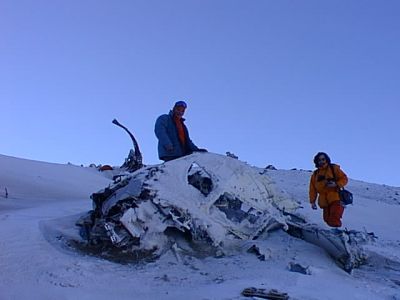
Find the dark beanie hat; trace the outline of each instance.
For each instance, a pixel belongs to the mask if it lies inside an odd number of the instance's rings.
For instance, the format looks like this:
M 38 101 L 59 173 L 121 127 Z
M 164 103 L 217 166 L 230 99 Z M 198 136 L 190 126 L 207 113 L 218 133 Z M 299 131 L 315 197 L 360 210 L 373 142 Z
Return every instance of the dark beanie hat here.
M 177 101 L 174 106 L 174 107 L 181 106 L 185 108 L 187 107 L 187 106 L 186 102 L 182 101 Z

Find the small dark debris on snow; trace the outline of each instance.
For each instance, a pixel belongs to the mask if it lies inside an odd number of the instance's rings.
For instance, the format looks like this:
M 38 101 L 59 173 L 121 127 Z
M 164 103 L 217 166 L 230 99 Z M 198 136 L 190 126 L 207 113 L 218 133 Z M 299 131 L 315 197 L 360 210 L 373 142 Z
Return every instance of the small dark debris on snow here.
M 238 159 L 238 155 L 237 157 L 235 154 L 228 151 L 227 153 L 226 151 L 226 155 L 229 157 L 236 159 Z
M 289 299 L 288 293 L 280 292 L 276 289 L 272 289 L 268 291 L 265 289 L 261 288 L 249 287 L 251 288 L 247 288 L 242 291 L 242 295 L 248 297 L 256 297 L 265 299 L 280 300 L 285 300 Z
M 265 167 L 265 170 L 277 170 L 273 165 L 269 165 Z
M 215 283 L 220 284 L 224 282 L 226 280 L 221 276 L 218 277 L 213 280 Z
M 290 261 L 288 268 L 291 272 L 297 272 L 306 275 L 311 275 L 311 270 L 310 272 L 309 267 L 305 267 L 297 263 L 291 262 Z
M 266 259 L 265 254 L 261 253 L 260 249 L 256 245 L 252 245 L 247 251 L 248 253 L 252 253 L 255 254 L 260 261 L 265 261 Z

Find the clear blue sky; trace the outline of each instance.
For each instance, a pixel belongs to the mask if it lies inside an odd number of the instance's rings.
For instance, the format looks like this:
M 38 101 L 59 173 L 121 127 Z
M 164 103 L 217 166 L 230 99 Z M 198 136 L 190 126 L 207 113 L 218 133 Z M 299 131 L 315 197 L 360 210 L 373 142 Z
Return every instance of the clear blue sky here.
M 351 178 L 372 182 L 400 186 L 400 123 L 400 1 L 382 0 L 311 1 L 225 0 L 137 1 L 71 0 L 65 1 L 43 0 L 0 0 L 0 98 L 1 104 L 0 133 L 2 138 L 0 154 L 59 163 L 121 165 L 132 146 L 127 134 L 110 122 L 115 117 L 137 136 L 146 164 L 158 163 L 154 123 L 158 115 L 168 112 L 176 100 L 188 101 L 186 116 L 192 139 L 198 146 L 217 153 L 233 152 L 243 160 L 260 167 L 272 164 L 278 168 L 313 169 L 312 157 L 319 151 L 326 151 Z

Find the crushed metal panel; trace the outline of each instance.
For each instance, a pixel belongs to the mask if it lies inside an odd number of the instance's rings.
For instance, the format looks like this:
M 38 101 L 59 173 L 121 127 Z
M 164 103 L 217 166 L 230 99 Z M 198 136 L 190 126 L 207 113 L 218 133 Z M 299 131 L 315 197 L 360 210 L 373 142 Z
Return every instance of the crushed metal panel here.
M 115 191 L 107 200 L 103 202 L 102 207 L 102 211 L 103 215 L 107 215 L 109 211 L 117 202 L 130 198 L 135 197 L 135 198 L 139 197 L 142 191 L 143 180 L 139 178 L 128 178 L 129 182 L 125 185 Z
M 213 186 L 213 184 L 211 176 L 206 172 L 204 168 L 200 167 L 197 163 L 192 163 L 188 171 L 188 183 L 200 191 L 204 196 L 208 196 L 212 190 Z
M 334 259 L 339 266 L 350 274 L 353 269 L 358 267 L 366 262 L 366 253 L 362 247 L 368 237 L 364 234 L 360 232 L 352 232 L 335 229 L 327 230 L 319 228 L 313 225 L 290 223 L 289 228 L 287 232 L 294 237 L 300 238 L 306 241 L 322 248 Z
M 235 240 L 255 240 L 265 232 L 281 228 L 287 229 L 286 217 L 281 210 L 283 206 L 288 213 L 294 213 L 299 204 L 276 192 L 274 184 L 268 176 L 260 174 L 258 169 L 236 159 L 211 153 L 195 153 L 195 154 L 154 166 L 145 167 L 93 196 L 94 212 L 79 223 L 84 225 L 88 242 L 92 244 L 122 246 L 121 250 L 136 253 L 160 254 L 172 247 L 177 234 L 184 235 L 200 245 L 209 245 L 219 250 L 214 252 L 223 253 L 226 245 L 235 244 Z

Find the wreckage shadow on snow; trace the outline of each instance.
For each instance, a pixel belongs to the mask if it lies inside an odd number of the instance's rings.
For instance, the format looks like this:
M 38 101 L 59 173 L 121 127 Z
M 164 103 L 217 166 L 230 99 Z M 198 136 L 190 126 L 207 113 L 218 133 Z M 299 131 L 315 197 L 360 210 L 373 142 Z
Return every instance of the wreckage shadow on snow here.
M 86 241 L 82 239 L 79 232 L 80 228 L 75 225 L 76 219 L 82 216 L 82 214 L 78 214 L 70 216 L 46 221 L 41 221 L 39 224 L 39 228 L 47 242 L 56 249 L 68 255 L 77 255 L 90 256 L 103 259 L 121 264 L 138 263 L 146 263 L 155 261 L 157 259 L 151 253 L 144 251 L 137 251 L 134 253 L 129 252 L 124 252 L 124 250 L 116 247 L 111 244 L 107 245 L 91 245 Z
M 172 227 L 165 229 L 165 235 L 169 237 L 170 242 L 169 247 L 160 255 L 155 255 L 153 250 L 139 250 L 132 252 L 130 248 L 125 249 L 120 247 L 115 246 L 111 243 L 91 244 L 81 238 L 80 228 L 75 225 L 76 219 L 83 216 L 80 214 L 62 218 L 39 222 L 39 228 L 47 242 L 59 251 L 69 255 L 81 255 L 104 259 L 119 264 L 144 264 L 154 262 L 163 254 L 169 251 L 174 251 L 177 245 L 179 245 L 179 255 L 186 255 L 198 258 L 204 258 L 212 256 L 219 257 L 216 249 L 205 242 L 201 241 L 193 241 L 189 232 L 182 232 Z

